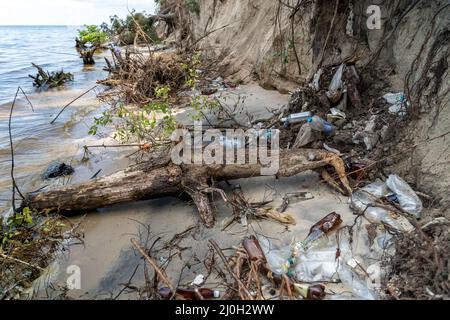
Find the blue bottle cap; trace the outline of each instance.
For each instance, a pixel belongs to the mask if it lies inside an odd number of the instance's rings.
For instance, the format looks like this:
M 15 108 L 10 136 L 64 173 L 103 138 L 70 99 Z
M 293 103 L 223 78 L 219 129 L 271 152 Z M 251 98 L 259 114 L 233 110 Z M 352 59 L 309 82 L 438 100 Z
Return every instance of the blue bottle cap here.
M 307 120 L 308 123 L 311 123 L 313 120 L 312 116 L 311 118 L 310 116 Z

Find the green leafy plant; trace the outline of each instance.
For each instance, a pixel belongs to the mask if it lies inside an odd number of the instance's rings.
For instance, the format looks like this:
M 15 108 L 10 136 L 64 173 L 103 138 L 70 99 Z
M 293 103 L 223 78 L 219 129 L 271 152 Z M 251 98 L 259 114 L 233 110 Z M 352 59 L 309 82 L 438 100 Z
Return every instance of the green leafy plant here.
M 132 11 L 125 19 L 121 19 L 116 15 L 110 17 L 110 27 L 105 24 L 102 25 L 103 30 L 111 35 L 111 37 L 116 37 L 118 41 L 122 44 L 128 45 L 133 44 L 135 40 L 139 40 L 150 41 L 154 43 L 158 43 L 161 41 L 158 37 L 156 33 L 154 24 L 155 20 L 149 16 L 144 12 L 138 12 Z M 135 38 L 140 30 L 145 34 L 146 39 L 142 39 L 142 33 L 140 39 Z
M 126 106 L 122 103 L 119 103 L 114 111 L 114 115 L 109 111 L 103 112 L 101 116 L 94 118 L 94 123 L 89 130 L 89 134 L 96 135 L 100 126 L 105 126 L 113 122 L 113 118 L 115 115 L 115 131 L 113 135 L 114 139 L 123 142 L 128 142 L 133 141 L 140 142 L 144 142 L 167 139 L 176 128 L 176 121 L 172 113 L 170 103 L 170 88 L 166 86 L 160 87 L 155 90 L 156 99 L 148 104 L 140 108 L 130 106 Z
M 90 43 L 95 46 L 100 46 L 108 40 L 108 36 L 106 32 L 104 31 L 99 27 L 95 25 L 86 25 L 85 24 L 84 29 L 78 30 L 78 38 L 79 42 L 83 45 Z

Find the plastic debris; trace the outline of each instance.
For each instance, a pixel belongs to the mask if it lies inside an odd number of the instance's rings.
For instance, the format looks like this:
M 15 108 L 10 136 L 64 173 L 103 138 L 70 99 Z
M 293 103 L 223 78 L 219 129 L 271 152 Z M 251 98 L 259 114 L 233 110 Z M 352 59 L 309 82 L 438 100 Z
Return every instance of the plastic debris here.
M 398 215 L 383 208 L 378 207 L 375 205 L 376 201 L 389 195 L 389 191 L 386 183 L 380 182 L 369 184 L 369 185 L 353 193 L 350 202 L 350 207 L 358 213 L 363 214 L 370 222 L 378 224 L 385 224 L 402 232 L 410 232 L 415 229 L 413 226 L 405 217 Z
M 302 113 L 298 113 L 292 114 L 287 117 L 281 119 L 281 122 L 284 123 L 285 126 L 290 126 L 288 125 L 298 123 L 304 121 L 305 121 L 312 116 L 311 112 L 300 112 Z
M 205 279 L 204 275 L 200 274 L 198 275 L 197 275 L 191 284 L 193 286 L 201 286 L 205 281 Z
M 401 116 L 407 115 L 406 114 L 406 108 L 409 104 L 408 102 L 405 94 L 400 92 L 401 93 L 389 93 L 383 96 L 387 103 L 391 105 L 389 108 L 389 112 L 392 114 L 397 114 Z
M 315 116 L 308 118 L 307 121 L 311 126 L 312 129 L 316 131 L 325 133 L 327 135 L 332 135 L 335 131 L 335 130 L 334 126 L 330 123 L 317 116 Z
M 293 285 L 296 291 L 304 298 L 308 300 L 322 300 L 326 295 L 325 290 L 325 286 L 321 284 L 315 285 L 310 285 L 294 283 Z
M 308 144 L 317 140 L 318 139 L 320 134 L 313 130 L 311 124 L 309 123 L 305 123 L 300 129 L 296 139 L 294 143 L 293 148 L 295 149 L 303 147 Z
M 323 69 L 321 67 L 316 73 L 313 78 L 313 80 L 311 84 L 310 83 L 310 87 L 314 89 L 315 91 L 319 91 L 320 87 L 320 79 L 323 73 Z
M 340 151 L 327 145 L 325 142 L 323 145 L 324 149 L 328 151 L 336 154 L 340 156 L 342 155 Z
M 230 139 L 226 137 L 222 136 L 220 137 L 219 138 L 219 143 L 223 146 L 227 148 L 243 148 L 244 146 L 242 144 L 241 140 L 237 139 Z
M 331 102 L 336 103 L 341 99 L 343 86 L 342 79 L 343 73 L 346 65 L 342 64 L 337 70 L 334 76 L 333 77 L 328 90 L 326 93 L 327 97 L 329 98 Z
M 303 249 L 300 255 L 294 260 L 289 258 L 291 250 L 290 246 L 284 247 L 280 249 L 274 248 L 270 242 L 265 238 L 260 237 L 261 246 L 265 252 L 270 270 L 277 274 L 286 274 L 299 283 L 329 282 L 336 283 L 340 281 L 346 287 L 350 289 L 354 298 L 372 300 L 376 298 L 376 293 L 368 285 L 371 279 L 365 278 L 358 271 L 359 266 L 352 252 L 349 233 L 347 229 L 341 229 L 339 237 L 323 237 L 324 241 L 316 242 L 314 246 L 307 249 Z M 307 295 L 306 290 L 307 287 L 303 285 L 298 285 L 294 283 L 294 288 L 303 296 Z
M 373 150 L 379 142 L 380 138 L 379 134 L 375 131 L 377 116 L 375 115 L 370 118 L 370 119 L 367 123 L 365 128 L 362 132 L 360 131 L 356 133 L 353 137 L 353 143 L 357 144 L 364 143 L 366 147 L 367 151 Z
M 401 208 L 406 212 L 414 216 L 419 219 L 421 215 L 423 208 L 422 203 L 420 199 L 410 186 L 402 179 L 396 175 L 390 175 L 387 180 L 386 183 L 390 190 L 394 192 L 399 203 Z

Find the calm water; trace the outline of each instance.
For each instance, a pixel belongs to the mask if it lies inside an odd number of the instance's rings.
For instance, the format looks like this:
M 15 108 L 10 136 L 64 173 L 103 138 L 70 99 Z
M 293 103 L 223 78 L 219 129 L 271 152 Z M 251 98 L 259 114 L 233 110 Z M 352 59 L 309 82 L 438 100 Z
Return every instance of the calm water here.
M 65 26 L 25 26 L 21 27 L 13 26 L 0 26 L 0 104 L 8 102 L 12 100 L 18 85 L 19 85 L 28 93 L 36 92 L 32 85 L 32 80 L 27 76 L 30 74 L 35 75 L 36 69 L 32 67 L 31 62 L 41 66 L 46 70 L 57 71 L 62 69 L 75 75 L 75 81 L 67 86 L 69 88 L 75 88 L 84 87 L 85 82 L 92 80 L 92 75 L 88 71 L 90 69 L 83 69 L 80 63 L 80 59 L 75 49 L 75 38 L 79 27 Z
M 32 112 L 25 99 L 20 94 L 14 111 L 12 130 L 17 168 L 16 177 L 23 192 L 35 190 L 45 183 L 40 178 L 40 174 L 47 165 L 54 160 L 76 163 L 82 156 L 82 147 L 91 142 L 97 142 L 98 138 L 86 136 L 93 116 L 103 108 L 96 99 L 96 93 L 92 92 L 69 107 L 54 125 L 49 123 L 63 106 L 94 85 L 98 79 L 106 78 L 107 74 L 103 71 L 104 59 L 108 52 L 99 53 L 96 57 L 97 64 L 85 68 L 75 48 L 75 39 L 78 27 L 16 27 L 0 26 L 0 210 L 9 207 L 10 189 L 11 182 L 9 175 L 11 164 L 8 131 L 8 120 L 11 103 L 18 86 L 22 87 L 34 105 L 36 112 Z M 74 81 L 59 88 L 41 92 L 32 86 L 32 80 L 27 76 L 36 72 L 31 65 L 32 61 L 50 71 L 63 70 L 74 74 Z

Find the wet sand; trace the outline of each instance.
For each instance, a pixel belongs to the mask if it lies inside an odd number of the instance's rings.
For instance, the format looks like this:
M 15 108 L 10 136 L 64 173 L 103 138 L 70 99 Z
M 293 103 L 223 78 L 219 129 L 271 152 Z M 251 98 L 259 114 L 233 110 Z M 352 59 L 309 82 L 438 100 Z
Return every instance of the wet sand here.
M 206 229 L 200 221 L 197 210 L 193 204 L 174 198 L 168 198 L 121 205 L 89 213 L 84 217 L 73 218 L 74 222 L 81 221 L 81 227 L 84 232 L 84 245 L 80 244 L 72 245 L 67 253 L 59 258 L 57 267 L 51 268 L 50 275 L 54 287 L 63 287 L 70 275 L 67 268 L 74 265 L 79 267 L 81 272 L 81 290 L 69 290 L 67 296 L 77 299 L 108 299 L 115 298 L 129 280 L 136 268 L 138 268 L 131 285 L 137 287 L 143 287 L 145 281 L 143 263 L 141 257 L 133 248 L 130 242 L 133 238 L 143 242 L 148 237 L 147 226 L 150 231 L 151 241 L 160 236 L 165 241 L 195 225 L 195 230 L 179 244 L 187 250 L 173 258 L 166 271 L 172 282 L 187 285 L 192 281 L 197 273 L 206 272 L 202 263 L 208 252 L 208 239 L 214 239 L 223 249 L 239 245 L 245 236 L 252 234 L 265 236 L 274 244 L 285 246 L 295 241 L 303 240 L 307 235 L 311 226 L 328 214 L 335 211 L 342 216 L 345 224 L 353 224 L 354 217 L 348 206 L 347 198 L 337 194 L 321 182 L 317 174 L 312 172 L 305 172 L 294 177 L 277 180 L 273 177 L 262 177 L 232 181 L 233 185 L 240 185 L 248 199 L 254 202 L 274 200 L 267 206 L 277 208 L 281 205 L 283 196 L 287 193 L 306 191 L 313 195 L 315 199 L 294 203 L 288 207 L 287 212 L 293 216 L 297 222 L 295 226 L 286 226 L 276 222 L 267 220 L 252 220 L 247 228 L 237 223 L 230 229 L 222 231 L 223 221 L 233 213 L 219 198 L 214 203 L 217 220 L 216 226 L 211 229 Z M 256 118 L 270 117 L 270 113 L 261 107 L 279 108 L 288 102 L 288 95 L 282 95 L 275 91 L 267 91 L 254 84 L 240 87 L 230 94 L 244 94 L 248 97 L 246 101 L 246 109 L 252 112 L 258 113 Z M 124 291 L 118 299 L 136 299 L 141 298 L 137 292 Z M 122 165 L 103 163 L 104 174 L 120 169 Z M 217 279 L 211 278 L 205 286 L 225 291 Z M 39 290 L 38 297 L 44 299 L 50 296 L 58 295 L 59 291 Z M 95 170 L 91 170 L 81 177 L 77 174 L 72 182 L 81 181 Z M 224 184 L 222 186 L 230 195 L 231 187 Z M 188 263 L 193 263 L 193 267 L 189 269 L 183 268 Z M 160 256 L 155 258 L 162 262 L 168 257 Z M 48 275 L 41 279 L 40 285 L 48 279 Z M 186 116 L 181 112 L 180 117 Z

